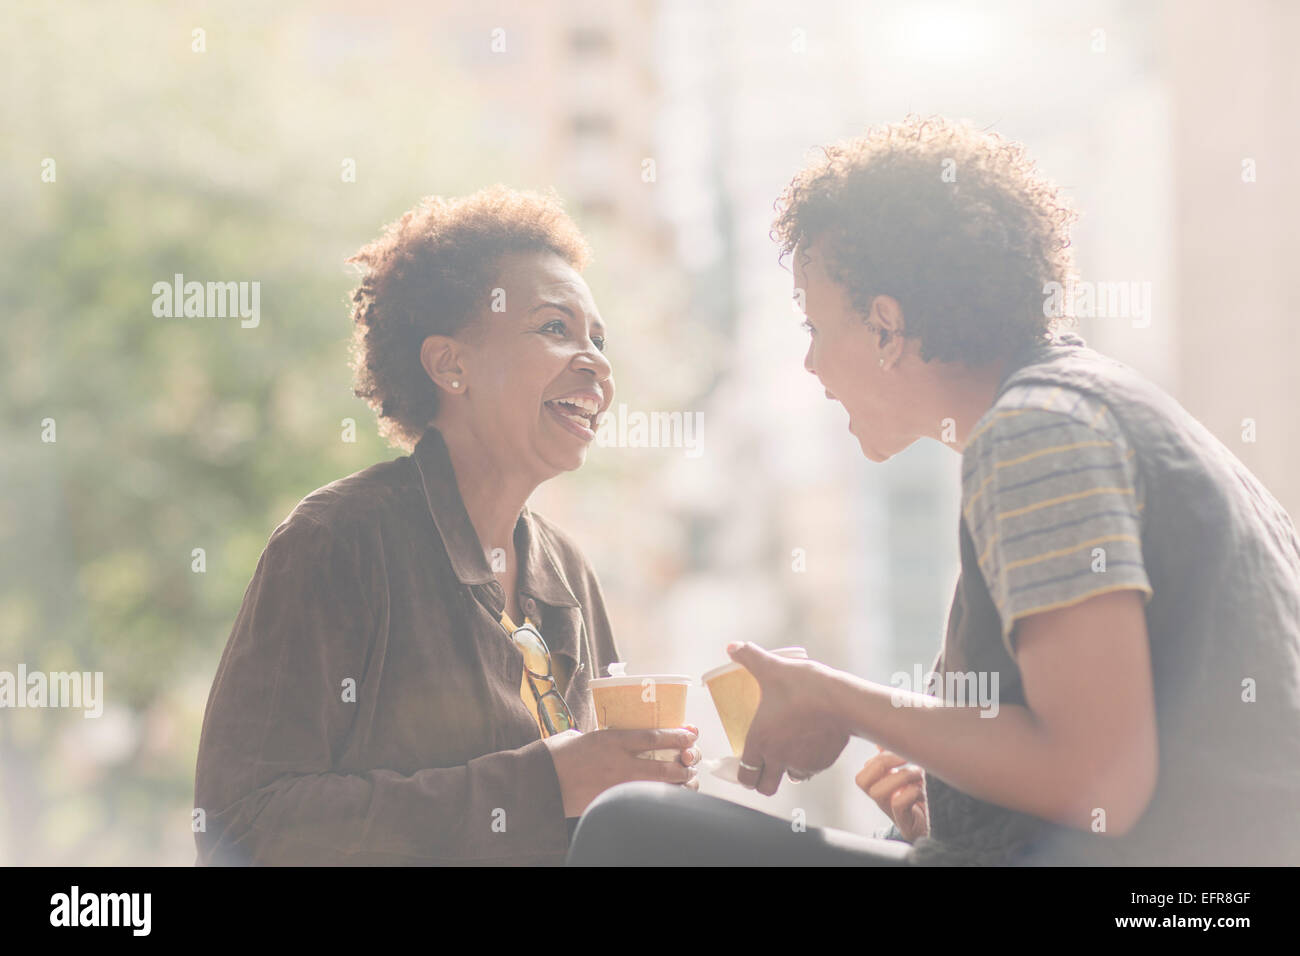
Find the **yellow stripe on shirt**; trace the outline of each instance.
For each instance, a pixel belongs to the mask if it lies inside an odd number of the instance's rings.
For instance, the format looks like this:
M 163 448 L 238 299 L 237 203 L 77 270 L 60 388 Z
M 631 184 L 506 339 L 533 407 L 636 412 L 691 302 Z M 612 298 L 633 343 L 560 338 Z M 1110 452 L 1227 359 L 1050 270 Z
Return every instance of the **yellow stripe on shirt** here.
M 1052 447 L 1035 451 L 1014 459 L 996 463 L 993 471 L 985 479 L 971 498 L 963 512 L 968 521 L 975 503 L 995 476 L 998 469 L 1022 463 L 1043 456 L 1077 449 L 1085 447 L 1098 447 L 1113 446 L 1115 442 L 1108 440 L 1102 441 L 1087 441 Z
M 1105 493 L 1133 495 L 1135 491 L 1131 488 L 1104 487 L 1091 489 L 1057 497 L 1006 512 L 1000 513 L 996 516 L 998 520 L 1014 517 L 1057 504 Z
M 965 447 L 969 447 L 978 436 L 982 434 L 997 421 L 1004 418 L 1013 417 L 1031 411 L 1036 411 L 1041 409 L 1029 408 L 1016 410 L 999 412 L 994 414 L 984 425 L 977 429 L 974 433 L 967 437 Z
M 1000 533 L 996 528 L 990 537 L 984 550 L 976 560 L 982 566 L 988 557 L 994 545 L 998 540 Z M 1133 458 L 1136 449 L 1130 449 L 1125 456 L 1126 461 Z M 1137 512 L 1141 512 L 1143 507 L 1143 503 L 1138 503 L 1136 507 Z M 999 515 L 998 518 L 1004 517 Z
M 1140 544 L 1139 539 L 1132 535 L 1124 534 L 1113 534 L 1099 537 L 1076 545 L 1044 553 L 1009 563 L 1004 570 L 1010 570 L 1073 553 L 1079 550 L 1110 541 L 1125 541 Z

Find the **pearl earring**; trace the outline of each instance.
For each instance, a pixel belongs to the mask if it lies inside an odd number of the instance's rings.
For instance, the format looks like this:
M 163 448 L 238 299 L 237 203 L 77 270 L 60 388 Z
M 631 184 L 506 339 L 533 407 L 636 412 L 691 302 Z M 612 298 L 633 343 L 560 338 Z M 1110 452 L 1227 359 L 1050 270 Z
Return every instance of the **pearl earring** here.
M 459 389 L 461 383 L 457 380 L 453 380 L 450 384 L 453 389 Z

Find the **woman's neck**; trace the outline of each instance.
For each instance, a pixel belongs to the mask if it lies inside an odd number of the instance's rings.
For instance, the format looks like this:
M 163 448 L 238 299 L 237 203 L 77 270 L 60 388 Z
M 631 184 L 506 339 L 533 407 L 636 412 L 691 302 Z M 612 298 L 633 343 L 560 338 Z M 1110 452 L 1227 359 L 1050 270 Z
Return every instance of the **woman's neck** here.
M 510 567 L 514 566 L 514 532 L 521 510 L 539 483 L 530 478 L 504 467 L 490 455 L 479 441 L 472 436 L 459 434 L 454 429 L 442 431 L 453 467 L 460 496 L 485 554 L 489 555 L 497 548 L 503 549 Z
M 923 433 L 942 441 L 959 454 L 963 453 L 972 429 L 992 405 L 1007 370 L 1006 363 L 995 362 L 973 368 L 957 363 L 933 363 L 926 367 L 930 380 L 921 392 L 927 397 L 913 406 L 923 408 L 931 429 Z M 943 436 L 942 423 L 950 419 L 954 422 L 954 433 L 950 439 Z

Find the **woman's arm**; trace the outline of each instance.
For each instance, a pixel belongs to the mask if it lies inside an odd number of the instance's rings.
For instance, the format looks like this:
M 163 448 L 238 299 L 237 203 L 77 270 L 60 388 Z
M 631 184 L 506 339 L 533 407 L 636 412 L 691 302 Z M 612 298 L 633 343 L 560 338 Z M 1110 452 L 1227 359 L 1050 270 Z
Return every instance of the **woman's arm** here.
M 389 769 L 339 773 L 339 764 L 360 714 L 376 706 L 385 655 L 386 587 L 383 562 L 366 547 L 367 536 L 298 516 L 278 528 L 268 544 L 244 598 L 211 691 L 198 756 L 195 803 L 203 829 L 196 833 L 200 863 L 300 864 L 505 861 L 526 861 L 565 852 L 567 835 L 561 791 L 549 750 L 541 740 L 516 749 L 490 753 L 462 765 L 404 773 Z
M 745 763 L 768 765 L 762 781 L 774 793 L 770 780 L 773 764 L 815 771 L 826 765 L 826 727 L 869 739 L 915 762 L 972 796 L 1075 828 L 1091 829 L 1097 807 L 1105 811 L 1105 832 L 1115 836 L 1127 832 L 1149 804 L 1157 774 L 1156 724 L 1149 655 L 1141 592 L 1126 590 L 1101 594 L 1071 606 L 1024 617 L 1017 627 L 1018 659 L 1028 706 L 1001 705 L 995 717 L 984 717 L 978 707 L 936 706 L 938 699 L 867 681 L 817 664 L 776 658 L 748 645 L 734 656 L 756 673 L 763 688 L 763 702 L 746 743 Z
M 567 851 L 568 835 L 558 781 L 546 744 L 540 740 L 518 749 L 485 755 L 463 766 L 423 770 L 407 775 L 384 769 L 354 774 L 329 772 L 285 774 L 207 816 L 208 834 L 200 834 L 200 863 L 255 865 L 382 865 L 491 862 L 520 864 L 553 861 Z

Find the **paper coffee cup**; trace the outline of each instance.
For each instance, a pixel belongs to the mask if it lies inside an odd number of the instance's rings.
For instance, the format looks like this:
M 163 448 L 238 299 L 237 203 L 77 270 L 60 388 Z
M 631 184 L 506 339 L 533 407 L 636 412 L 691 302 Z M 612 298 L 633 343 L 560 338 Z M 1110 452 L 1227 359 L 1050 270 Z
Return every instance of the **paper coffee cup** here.
M 761 695 L 759 685 L 755 677 L 739 663 L 734 662 L 709 670 L 702 677 L 702 681 L 708 688 L 734 755 L 737 759 L 743 754 L 745 741 L 750 726 L 757 712 Z M 806 659 L 808 655 L 803 647 L 787 647 L 768 652 L 784 657 Z
M 597 724 L 600 729 L 668 729 L 681 727 L 685 723 L 687 690 L 693 680 L 689 676 L 656 674 L 597 678 L 589 681 L 596 713 Z M 669 761 L 677 759 L 682 751 L 672 748 L 643 752 L 640 756 L 652 759 Z

